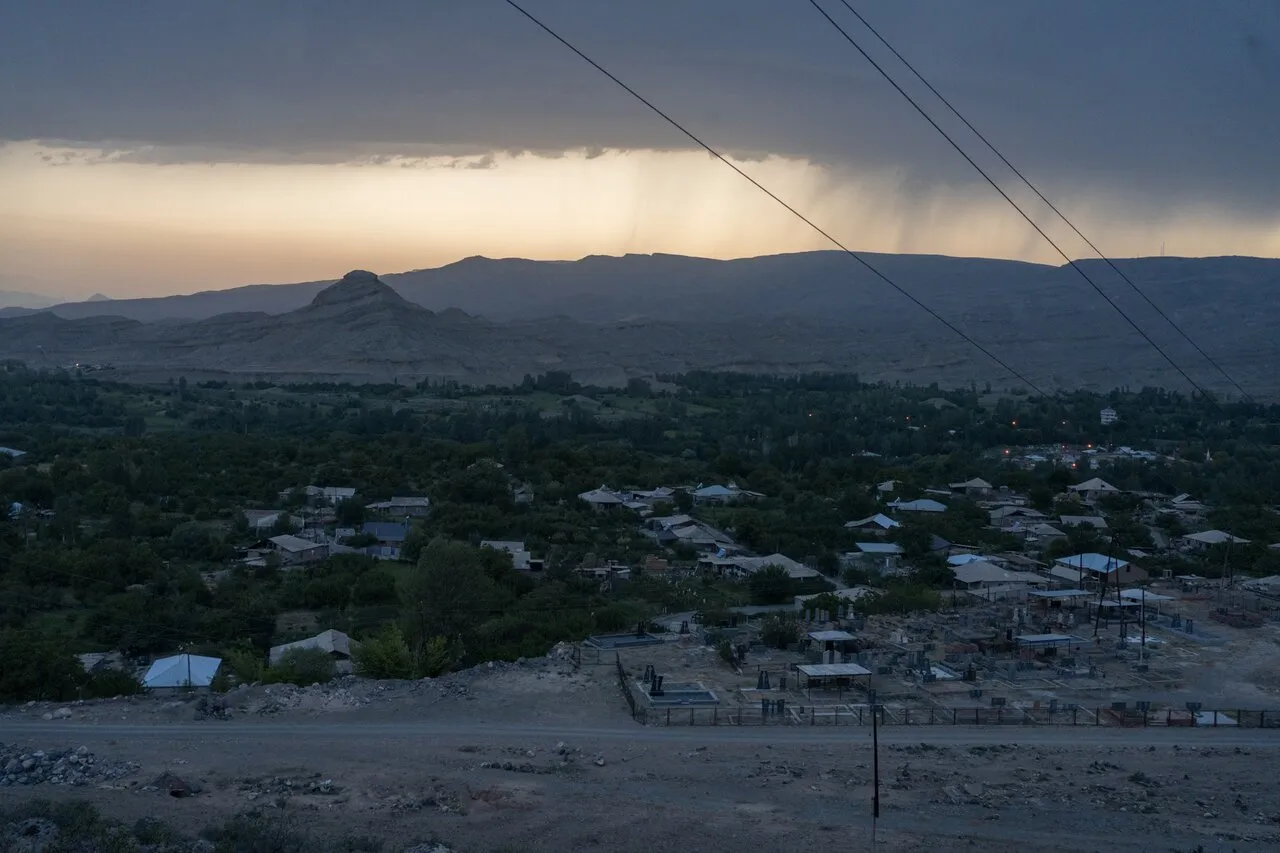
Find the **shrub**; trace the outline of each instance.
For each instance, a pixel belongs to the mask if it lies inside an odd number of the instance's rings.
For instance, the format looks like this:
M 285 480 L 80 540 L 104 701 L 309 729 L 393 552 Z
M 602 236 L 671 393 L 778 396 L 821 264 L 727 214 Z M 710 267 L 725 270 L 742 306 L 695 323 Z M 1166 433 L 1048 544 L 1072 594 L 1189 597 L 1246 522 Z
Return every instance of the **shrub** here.
M 433 678 L 443 674 L 449 670 L 452 664 L 452 659 L 446 638 L 438 636 L 427 641 L 420 649 L 414 675 L 418 677 Z
M 766 645 L 780 649 L 785 649 L 791 643 L 796 641 L 799 636 L 799 623 L 795 616 L 790 614 L 775 614 L 765 619 L 762 628 L 761 639 Z
M 141 692 L 142 688 L 138 679 L 128 673 L 113 669 L 107 669 L 94 672 L 88 676 L 85 683 L 85 692 L 86 698 L 109 698 L 117 696 L 133 695 Z
M 357 673 L 366 677 L 378 679 L 408 679 L 414 676 L 414 663 L 413 656 L 399 626 L 393 623 L 378 634 L 364 640 L 354 654 L 354 665 Z
M 261 655 L 255 648 L 244 646 L 238 646 L 224 651 L 223 658 L 224 662 L 219 674 L 226 672 L 234 676 L 241 684 L 247 684 L 263 681 L 265 666 Z
M 295 648 L 284 653 L 278 661 L 266 670 L 264 680 L 269 683 L 286 683 L 302 686 L 331 681 L 336 673 L 334 661 L 324 650 L 315 648 Z

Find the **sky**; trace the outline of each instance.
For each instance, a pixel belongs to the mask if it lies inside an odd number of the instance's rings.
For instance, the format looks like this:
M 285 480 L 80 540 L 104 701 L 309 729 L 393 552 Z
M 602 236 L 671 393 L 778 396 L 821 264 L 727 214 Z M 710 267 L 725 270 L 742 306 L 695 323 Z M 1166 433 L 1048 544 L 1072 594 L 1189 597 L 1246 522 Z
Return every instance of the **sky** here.
M 0 287 L 68 295 L 144 296 L 247 284 L 335 278 L 353 267 L 385 272 L 437 266 L 473 255 L 554 259 L 641 251 L 736 257 L 831 247 L 826 241 L 655 116 L 501 0 L 226 0 L 188 4 L 151 0 L 0 0 Z M 1280 171 L 1273 167 L 1280 123 L 1280 5 L 1272 0 L 1076 0 L 1069 4 L 1011 0 L 859 0 L 853 5 L 1103 249 L 1111 256 L 1248 254 L 1280 257 Z M 532 12 L 842 242 L 854 249 L 1003 257 L 1054 263 L 1062 261 L 805 0 L 526 0 Z M 818 1 L 1020 201 L 1029 195 L 869 35 L 837 0 Z M 1076 258 L 1088 251 L 1059 224 L 1045 228 Z

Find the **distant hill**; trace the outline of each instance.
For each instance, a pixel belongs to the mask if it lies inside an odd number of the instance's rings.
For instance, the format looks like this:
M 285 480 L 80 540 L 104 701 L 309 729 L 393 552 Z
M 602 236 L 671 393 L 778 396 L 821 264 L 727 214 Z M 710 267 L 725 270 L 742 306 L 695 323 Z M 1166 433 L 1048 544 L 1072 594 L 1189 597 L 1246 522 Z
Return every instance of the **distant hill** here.
M 603 382 L 684 369 L 715 369 L 788 373 L 828 369 L 924 383 L 1016 385 L 1015 381 L 936 321 L 840 252 L 816 252 L 725 261 L 666 255 L 593 256 L 569 263 L 471 258 L 444 267 L 376 277 L 382 336 L 360 337 L 370 321 L 333 307 L 332 282 L 254 286 L 161 298 L 69 303 L 40 312 L 0 310 L 0 355 L 15 357 L 42 335 L 61 339 L 58 350 L 154 371 L 202 366 L 216 372 L 433 376 L 497 382 L 551 369 L 570 369 Z M 867 254 L 871 264 L 1043 387 L 1186 386 L 1146 343 L 1069 268 L 987 259 Z M 1198 259 L 1150 258 L 1116 261 L 1134 282 L 1256 396 L 1280 392 L 1280 260 L 1227 257 Z M 1221 389 L 1224 381 L 1102 262 L 1081 261 L 1094 280 L 1203 385 Z M 356 287 L 347 277 L 338 293 Z
M 57 304 L 58 300 L 37 294 L 21 291 L 0 290 L 0 308 L 37 309 L 46 308 Z

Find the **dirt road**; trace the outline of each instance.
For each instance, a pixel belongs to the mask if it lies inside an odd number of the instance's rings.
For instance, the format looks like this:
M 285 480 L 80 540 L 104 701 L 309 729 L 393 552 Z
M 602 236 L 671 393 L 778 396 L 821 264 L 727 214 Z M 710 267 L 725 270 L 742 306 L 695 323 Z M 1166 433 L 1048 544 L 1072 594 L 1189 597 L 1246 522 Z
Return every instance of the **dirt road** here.
M 569 738 L 638 744 L 820 744 L 834 747 L 852 745 L 871 748 L 871 727 L 816 728 L 787 726 L 649 727 L 633 724 L 611 727 L 585 727 L 581 725 L 474 723 L 424 721 L 385 723 L 224 722 L 192 724 L 92 724 L 7 721 L 0 718 L 0 740 L 21 740 L 53 733 L 68 740 L 101 741 L 211 739 L 223 744 L 277 743 L 292 739 L 378 744 L 391 740 L 495 740 Z M 1123 729 L 1109 727 L 937 726 L 884 726 L 878 733 L 880 744 L 927 744 L 939 746 L 965 746 L 998 744 L 1105 748 L 1170 747 L 1177 745 L 1187 748 L 1232 747 L 1280 751 L 1280 730 L 1223 727 Z
M 137 762 L 134 776 L 95 787 L 72 788 L 45 784 L 0 788 L 5 800 L 87 797 L 121 819 L 157 816 L 193 832 L 221 817 L 248 810 L 290 811 L 314 829 L 385 837 L 390 851 L 435 837 L 460 853 L 539 851 L 805 851 L 870 850 L 873 765 L 870 729 L 853 727 L 643 727 L 630 722 L 613 674 L 567 671 L 550 664 L 488 672 L 433 685 L 417 683 L 351 684 L 284 693 L 258 688 L 233 695 L 230 719 L 195 719 L 197 700 L 136 699 L 70 707 L 34 706 L 0 711 L 0 740 L 34 750 L 86 747 L 106 762 Z M 880 730 L 881 819 L 877 823 L 878 850 L 1090 851 L 1243 851 L 1280 849 L 1280 801 L 1272 769 L 1280 755 L 1280 730 L 979 726 L 887 726 Z M 175 799 L 147 784 L 166 771 L 202 785 L 199 796 Z

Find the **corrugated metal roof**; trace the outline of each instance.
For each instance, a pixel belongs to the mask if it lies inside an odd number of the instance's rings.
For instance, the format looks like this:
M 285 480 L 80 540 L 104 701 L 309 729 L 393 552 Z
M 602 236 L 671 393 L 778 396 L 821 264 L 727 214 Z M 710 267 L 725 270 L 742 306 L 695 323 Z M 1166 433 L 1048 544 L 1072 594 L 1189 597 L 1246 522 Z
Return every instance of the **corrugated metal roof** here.
M 222 662 L 220 658 L 183 654 L 156 660 L 144 676 L 142 681 L 144 688 L 154 688 L 209 687 Z
M 845 677 L 868 676 L 872 674 L 870 670 L 856 663 L 804 664 L 797 667 L 799 672 L 811 678 L 836 677 Z

